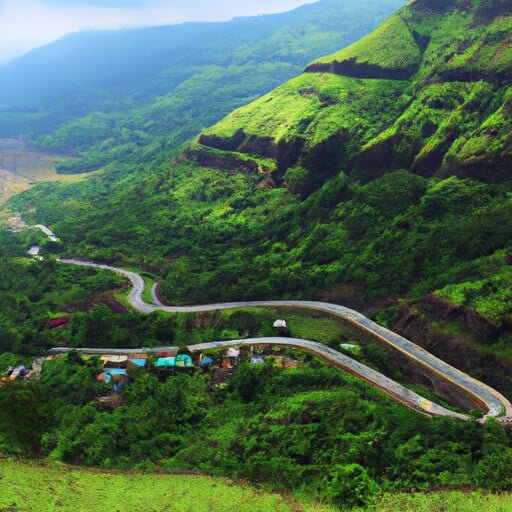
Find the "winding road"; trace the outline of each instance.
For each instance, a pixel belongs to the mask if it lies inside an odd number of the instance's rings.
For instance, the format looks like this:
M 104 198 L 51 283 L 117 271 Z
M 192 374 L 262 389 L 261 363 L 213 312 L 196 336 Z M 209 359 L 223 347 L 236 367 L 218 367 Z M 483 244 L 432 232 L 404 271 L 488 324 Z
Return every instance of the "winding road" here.
M 61 259 L 61 263 L 97 268 L 111 271 L 126 277 L 131 281 L 132 287 L 128 299 L 133 308 L 144 313 L 149 313 L 159 310 L 170 313 L 191 312 L 201 312 L 248 307 L 281 308 L 285 309 L 296 308 L 318 311 L 343 319 L 362 331 L 395 349 L 416 363 L 424 367 L 460 392 L 478 403 L 486 413 L 484 417 L 512 417 L 512 406 L 508 399 L 491 387 L 457 369 L 405 338 L 377 324 L 357 311 L 335 304 L 311 301 L 251 301 L 189 306 L 164 306 L 158 299 L 154 288 L 151 295 L 159 304 L 147 304 L 142 297 L 145 284 L 141 276 L 133 272 L 108 265 L 74 259 Z M 188 346 L 191 352 L 219 347 L 264 344 L 291 346 L 312 352 L 379 388 L 390 396 L 416 410 L 431 416 L 448 416 L 469 419 L 467 415 L 458 414 L 428 400 L 370 368 L 322 344 L 308 340 L 285 338 L 258 338 L 246 340 L 235 340 Z

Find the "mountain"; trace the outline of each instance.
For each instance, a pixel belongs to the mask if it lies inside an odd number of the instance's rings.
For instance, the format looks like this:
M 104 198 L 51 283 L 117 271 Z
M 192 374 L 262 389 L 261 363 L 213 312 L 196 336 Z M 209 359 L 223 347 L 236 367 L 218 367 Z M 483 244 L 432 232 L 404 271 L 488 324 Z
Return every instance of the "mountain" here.
M 509 0 L 418 0 L 410 2 L 359 42 L 324 57 L 313 57 L 304 72 L 203 130 L 184 146 L 177 147 L 176 109 L 167 127 L 160 119 L 154 132 L 138 129 L 151 118 L 98 111 L 41 137 L 38 143 L 57 146 L 58 134 L 67 142 L 78 127 L 95 134 L 103 115 L 113 125 L 79 148 L 81 162 L 107 155 L 103 168 L 75 184 L 42 183 L 10 200 L 8 206 L 30 223 L 44 222 L 62 239 L 62 246 L 34 231 L 0 232 L 0 349 L 0 369 L 25 363 L 21 356 L 39 354 L 53 344 L 72 346 L 145 347 L 271 335 L 276 311 L 252 309 L 176 314 L 128 312 L 116 296 L 123 281 L 117 274 L 67 266 L 50 257 L 31 262 L 24 256 L 31 245 L 41 244 L 41 254 L 65 254 L 137 268 L 148 284 L 159 280 L 161 299 L 178 304 L 266 298 L 308 298 L 350 305 L 511 397 L 512 393 L 512 204 L 510 107 L 512 10 Z M 98 358 L 83 360 L 75 350 L 44 365 L 40 380 L 0 385 L 0 454 L 40 457 L 86 466 L 144 471 L 198 471 L 266 484 L 346 509 L 434 509 L 452 499 L 454 509 L 482 509 L 468 501 L 467 489 L 510 490 L 511 439 L 496 421 L 463 421 L 447 418 L 428 418 L 397 403 L 364 382 L 310 358 L 287 351 L 284 355 L 296 360 L 297 368 L 281 369 L 272 357 L 266 364 L 240 364 L 224 384 L 224 372 L 173 376 L 162 382 L 155 375 L 130 369 L 131 383 L 123 389 L 120 404 L 97 399 L 108 391 L 96 378 L 101 368 Z M 353 346 L 352 356 L 434 400 L 447 389 L 429 375 L 345 324 L 295 310 L 278 313 L 288 320 L 290 336 L 318 340 L 335 350 Z M 455 501 L 448 495 L 428 495 L 426 502 L 403 491 L 462 488 Z M 196 97 L 203 122 L 215 87 L 205 77 L 202 97 Z M 72 315 L 66 328 L 49 329 L 48 319 L 65 315 Z M 382 492 L 402 491 L 399 505 L 392 504 Z M 238 70 L 240 78 L 254 65 L 249 62 Z M 231 95 L 244 83 L 231 80 Z M 115 130 L 126 134 L 124 146 Z
M 78 185 L 43 185 L 13 201 L 11 206 L 26 210 L 29 217 L 51 224 L 67 243 L 67 253 L 142 266 L 160 275 L 162 297 L 172 302 L 205 302 L 218 300 L 304 297 L 338 301 L 378 313 L 378 318 L 506 392 L 512 391 L 509 363 L 505 356 L 512 340 L 512 210 L 510 164 L 512 135 L 510 117 L 512 55 L 510 51 L 511 9 L 507 2 L 418 0 L 401 9 L 371 34 L 348 48 L 310 63 L 304 73 L 203 131 L 171 164 L 141 155 L 130 163 L 111 163 L 107 172 Z M 469 355 L 461 364 L 458 355 L 462 349 Z
M 0 113 L 0 136 L 22 136 L 51 152 L 81 153 L 94 147 L 97 154 L 78 163 L 59 166 L 61 171 L 74 172 L 95 169 L 133 148 L 124 147 L 112 156 L 113 148 L 135 143 L 137 147 L 155 143 L 155 137 L 165 136 L 168 143 L 177 144 L 185 141 L 235 108 L 247 103 L 299 73 L 310 60 L 354 41 L 374 28 L 375 24 L 403 4 L 403 0 L 364 0 L 362 4 L 355 1 L 324 0 L 281 14 L 242 18 L 220 23 L 196 23 L 131 30 L 79 33 L 70 35 L 42 48 L 38 48 L 0 68 L 0 96 L 3 109 Z
M 391 170 L 404 168 L 426 177 L 446 177 L 454 175 L 495 183 L 510 179 L 510 123 L 506 120 L 511 94 L 507 86 L 512 78 L 510 44 L 510 21 L 506 4 L 495 18 L 481 7 L 474 9 L 450 9 L 449 1 L 441 11 L 438 2 L 417 1 L 391 17 L 374 32 L 348 48 L 310 64 L 302 76 L 244 109 L 234 113 L 201 136 L 199 143 L 208 148 L 229 149 L 255 155 L 271 155 L 279 145 L 298 149 L 290 160 L 279 166 L 279 154 L 274 154 L 279 173 L 301 161 L 320 184 L 325 180 L 319 174 L 346 168 L 365 183 Z M 250 138 L 268 142 L 247 149 L 244 145 L 247 139 L 239 135 L 241 144 L 227 142 L 242 131 Z M 323 114 L 308 118 L 309 110 L 321 108 Z M 321 164 L 315 153 L 330 154 Z M 283 110 L 294 109 L 293 118 L 283 114 Z M 273 108 L 262 109 L 263 103 Z M 283 131 L 284 118 L 288 124 Z

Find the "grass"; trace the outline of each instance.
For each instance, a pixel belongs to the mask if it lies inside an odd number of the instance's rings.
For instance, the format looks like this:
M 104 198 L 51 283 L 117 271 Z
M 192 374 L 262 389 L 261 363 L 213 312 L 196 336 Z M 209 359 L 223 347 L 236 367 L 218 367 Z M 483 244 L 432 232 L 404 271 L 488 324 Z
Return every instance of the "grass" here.
M 242 127 L 247 134 L 273 138 L 276 142 L 282 139 L 290 140 L 295 136 L 304 137 L 311 148 L 342 129 L 369 139 L 371 135 L 377 133 L 389 110 L 394 110 L 397 102 L 392 100 L 396 91 L 402 86 L 400 82 L 381 80 L 365 81 L 329 74 L 308 74 L 297 77 L 247 106 L 233 112 L 213 127 L 206 130 L 204 134 L 214 134 L 221 137 L 231 137 Z
M 483 278 L 448 285 L 441 289 L 436 291 L 436 294 L 454 304 L 467 306 L 476 311 L 490 320 L 498 323 L 500 319 L 512 312 L 512 267 L 504 262 L 503 265 L 497 268 L 493 268 L 486 272 L 482 270 Z
M 398 511 L 417 512 L 507 512 L 512 509 L 512 494 L 493 494 L 475 491 L 471 492 L 453 491 L 439 491 L 430 493 L 417 493 L 405 494 L 407 493 L 386 494 L 379 498 L 372 507 L 365 509 L 358 509 L 357 512 L 392 512 Z
M 124 265 L 123 266 L 124 269 L 135 273 L 139 275 L 143 279 L 145 284 L 142 295 L 143 301 L 149 304 L 153 304 L 153 301 L 151 291 L 153 286 L 157 280 L 156 276 L 148 272 L 134 266 Z M 128 296 L 131 291 L 131 286 L 125 290 L 125 301 L 123 301 L 123 305 L 127 300 Z
M 400 15 L 396 14 L 389 18 L 375 30 L 352 45 L 333 54 L 316 60 L 313 64 L 329 64 L 335 62 L 341 63 L 354 60 L 357 64 L 376 65 L 383 69 L 404 71 L 412 73 L 416 70 L 420 63 L 421 53 L 410 31 Z
M 21 177 L 8 172 L 0 171 L 0 205 L 6 201 L 10 197 L 26 190 L 29 188 L 29 179 Z
M 123 473 L 87 470 L 59 465 L 40 466 L 12 461 L 0 461 L 0 510 L 18 512 L 48 512 L 52 511 L 71 512 L 102 512 L 108 510 L 120 512 L 140 511 L 149 512 L 179 511 L 202 512 L 285 512 L 299 510 L 322 512 L 331 510 L 320 505 L 309 505 L 303 509 L 290 498 L 255 488 L 246 484 L 225 479 L 185 475 Z
M 61 464 L 40 465 L 19 462 L 12 460 L 0 460 L 0 511 L 5 512 L 102 512 L 108 510 L 123 512 L 141 511 L 148 512 L 215 512 L 336 512 L 337 508 L 325 504 L 297 501 L 292 498 L 257 488 L 242 482 L 236 482 L 223 478 L 189 475 L 127 473 L 92 470 L 66 466 Z M 427 493 L 386 493 L 378 497 L 371 506 L 354 512 L 506 512 L 512 509 L 512 494 L 494 494 L 476 491 L 438 491 Z
M 155 282 L 156 281 L 152 279 L 146 275 L 142 275 L 145 285 L 142 295 L 144 302 L 151 304 L 153 303 L 153 300 L 151 292 L 153 286 Z
M 287 321 L 291 336 L 293 337 L 309 339 L 324 343 L 329 343 L 334 339 L 342 341 L 349 339 L 353 336 L 351 328 L 346 323 L 325 315 L 318 315 L 293 311 L 295 312 L 281 312 L 280 315 Z

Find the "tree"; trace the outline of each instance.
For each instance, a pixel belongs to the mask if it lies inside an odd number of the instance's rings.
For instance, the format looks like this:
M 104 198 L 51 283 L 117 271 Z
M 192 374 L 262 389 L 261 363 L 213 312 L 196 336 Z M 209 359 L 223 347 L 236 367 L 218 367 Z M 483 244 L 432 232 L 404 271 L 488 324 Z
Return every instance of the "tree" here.
M 326 487 L 325 491 L 328 498 L 333 502 L 340 506 L 349 508 L 357 506 L 363 506 L 367 505 L 378 490 L 378 486 L 367 473 L 366 469 L 358 464 L 349 464 L 345 465 L 336 465 L 330 472 L 325 483 Z

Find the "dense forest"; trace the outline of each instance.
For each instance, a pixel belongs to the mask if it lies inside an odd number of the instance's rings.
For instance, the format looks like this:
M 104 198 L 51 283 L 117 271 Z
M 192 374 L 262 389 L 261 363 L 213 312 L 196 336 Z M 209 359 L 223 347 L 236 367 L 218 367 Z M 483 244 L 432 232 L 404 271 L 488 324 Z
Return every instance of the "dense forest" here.
M 364 0 L 363 5 L 355 1 L 324 0 L 319 3 L 304 6 L 287 13 L 237 19 L 222 23 L 193 23 L 128 31 L 98 32 L 73 34 L 19 58 L 0 69 L 0 95 L 5 106 L 0 112 L 0 136 L 22 136 L 44 150 L 70 156 L 57 160 L 57 169 L 64 173 L 80 173 L 98 169 L 113 161 L 134 163 L 168 159 L 168 152 L 234 109 L 251 101 L 300 73 L 310 60 L 355 41 L 402 4 L 403 0 Z
M 44 185 L 14 199 L 10 207 L 29 212 L 26 218 L 46 222 L 65 237 L 67 253 L 127 265 L 141 266 L 159 275 L 163 298 L 174 303 L 288 297 L 321 298 L 381 311 L 381 320 L 405 330 L 406 319 L 418 311 L 433 336 L 407 332 L 426 344 L 432 336 L 457 346 L 470 347 L 474 357 L 507 358 L 510 352 L 512 202 L 508 169 L 510 132 L 510 57 L 506 45 L 511 22 L 507 4 L 474 1 L 470 9 L 455 2 L 434 3 L 423 0 L 400 10 L 370 35 L 344 50 L 311 63 L 303 74 L 208 128 L 181 152 L 167 154 L 171 161 L 150 158 L 150 149 L 133 157 L 131 162 L 112 160 L 102 173 L 76 185 Z M 399 297 L 409 301 L 398 308 Z
M 30 453 L 81 465 L 152 470 L 157 465 L 167 469 L 198 470 L 215 475 L 229 475 L 257 482 L 272 482 L 273 488 L 300 490 L 311 499 L 322 499 L 344 507 L 368 504 L 382 490 L 472 486 L 496 490 L 509 488 L 512 483 L 509 467 L 512 460 L 511 438 L 503 428 L 491 421 L 482 427 L 476 423 L 444 419 L 431 420 L 392 402 L 366 384 L 313 361 L 309 369 L 283 370 L 271 364 L 239 366 L 226 387 L 212 389 L 205 375 L 177 375 L 162 382 L 148 373 L 133 375 L 132 383 L 123 390 L 123 404 L 111 411 L 92 400 L 106 390 L 93 378 L 100 366 L 99 359 L 85 361 L 74 351 L 65 357 L 45 364 L 41 381 L 26 386 L 15 384 L 2 388 L 0 395 L 0 451 L 25 456 Z M 14 415 L 18 420 L 15 425 L 10 420 Z
M 55 342 L 77 346 L 146 346 L 270 334 L 271 312 L 222 315 L 206 328 L 193 316 L 139 315 L 123 309 L 123 280 L 106 273 L 65 268 L 54 260 L 54 255 L 71 255 L 138 269 L 160 282 L 161 299 L 177 304 L 286 298 L 318 299 L 353 306 L 509 396 L 512 389 L 512 236 L 511 115 L 512 96 L 511 7 L 505 0 L 415 0 L 399 10 L 368 35 L 341 51 L 332 27 L 340 27 L 339 18 L 329 18 L 340 2 L 326 1 L 295 11 L 279 30 L 267 31 L 203 67 L 173 85 L 172 93 L 135 84 L 146 96 L 139 102 L 134 91 L 125 91 L 118 103 L 99 89 L 65 120 L 65 100 L 51 113 L 41 97 L 35 113 L 5 111 L 0 124 L 15 118 L 22 124 L 35 115 L 44 121 L 26 137 L 47 150 L 69 152 L 70 158 L 57 162 L 60 172 L 99 171 L 76 184 L 42 183 L 8 201 L 9 210 L 22 212 L 27 223 L 45 222 L 62 238 L 62 245 L 47 248 L 44 261 L 28 263 L 23 257 L 31 243 L 30 234 L 1 234 L 0 272 L 11 277 L 0 283 L 1 319 L 0 365 L 6 366 L 42 352 Z M 509 433 L 496 424 L 425 418 L 396 404 L 362 383 L 309 357 L 301 369 L 279 369 L 271 364 L 239 366 L 225 386 L 213 386 L 207 374 L 176 375 L 163 382 L 148 373 L 134 374 L 118 408 L 106 410 L 96 399 L 107 391 L 94 378 L 100 362 L 71 354 L 45 364 L 42 380 L 24 386 L 17 383 L 0 388 L 0 453 L 41 456 L 84 465 L 152 470 L 159 467 L 234 476 L 294 490 L 344 506 L 365 505 L 382 490 L 463 487 L 509 490 L 512 449 Z M 57 335 L 46 328 L 47 319 L 64 311 L 74 317 Z M 323 28 L 303 38 L 309 15 Z M 275 51 L 289 46 L 291 51 L 279 60 Z M 232 37 L 242 37 L 238 19 Z M 381 14 L 382 3 L 370 2 Z

